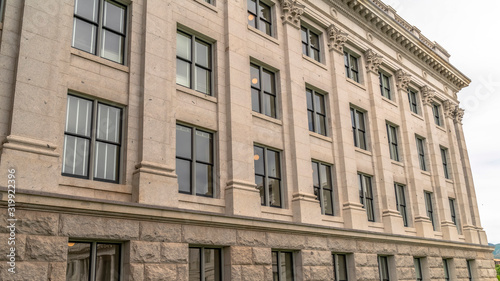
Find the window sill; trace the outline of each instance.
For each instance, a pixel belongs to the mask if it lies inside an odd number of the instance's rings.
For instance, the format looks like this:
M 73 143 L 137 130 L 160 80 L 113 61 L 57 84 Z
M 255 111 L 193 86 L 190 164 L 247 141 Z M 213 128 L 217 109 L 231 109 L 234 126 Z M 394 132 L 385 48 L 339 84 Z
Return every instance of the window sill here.
M 355 81 L 350 78 L 346 77 L 346 79 L 345 77 L 346 81 L 355 86 L 364 90 L 365 92 L 366 90 L 366 88 L 364 87 L 365 86 Z
M 254 33 L 262 37 L 279 46 L 279 43 L 277 39 L 255 28 L 249 25 L 247 25 L 248 30 L 249 30 Z
M 209 197 L 199 196 L 187 194 L 179 193 L 179 201 L 181 202 L 194 203 L 202 205 L 214 206 L 219 207 L 225 207 L 225 201 L 226 200 L 213 197 Z
M 424 121 L 424 118 L 420 115 L 417 114 L 413 112 L 411 112 L 411 115 L 423 121 Z
M 421 170 L 421 174 L 426 175 L 430 177 L 431 177 L 431 173 L 430 172 Z
M 383 101 L 392 105 L 395 107 L 398 107 L 395 101 L 389 99 L 383 96 L 381 96 Z
M 355 151 L 360 153 L 363 154 L 370 156 L 372 156 L 372 152 L 367 150 L 362 149 L 358 147 L 355 147 Z
M 73 48 L 71 48 L 71 54 L 82 58 L 90 60 L 103 65 L 125 72 L 129 73 L 129 67 L 121 64 L 117 63 L 111 61 L 83 51 Z
M 368 221 L 368 227 L 374 229 L 378 229 L 378 231 L 383 231 L 384 229 L 384 224 L 381 222 L 372 222 Z
M 408 227 L 404 227 L 406 228 L 404 229 L 406 234 L 411 235 L 416 235 L 417 233 L 417 232 L 416 228 L 409 226 Z
M 205 2 L 201 0 L 193 0 L 196 2 L 211 10 L 216 13 L 218 13 L 218 11 L 217 11 L 215 6 L 211 4 Z
M 344 223 L 344 221 L 342 217 L 338 216 L 322 215 L 322 221 L 328 222 L 343 223 Z
M 213 103 L 217 103 L 217 99 L 216 97 L 204 94 L 192 89 L 176 84 L 176 90 L 180 92 L 194 96 L 208 101 Z
M 451 179 L 445 179 L 446 182 L 452 184 L 454 184 L 454 181 Z
M 284 216 L 292 218 L 293 216 L 292 212 L 291 210 L 277 207 L 263 206 L 261 206 L 261 212 L 264 213 Z
M 397 166 L 404 167 L 405 166 L 404 163 L 398 161 L 392 160 L 391 161 L 392 164 Z
M 443 127 L 439 125 L 436 125 L 436 128 L 444 132 L 445 133 L 446 133 L 446 129 Z
M 333 142 L 332 138 L 327 136 L 322 135 L 314 132 L 309 131 L 309 135 L 312 137 L 314 137 L 331 143 L 332 142 Z
M 127 185 L 121 184 L 110 183 L 99 181 L 95 181 L 91 180 L 65 176 L 61 176 L 61 180 L 59 181 L 59 185 L 72 187 L 88 189 L 95 190 L 100 190 L 108 192 L 113 192 L 117 193 L 130 194 L 132 193 L 132 187 Z
M 319 62 L 311 58 L 310 57 L 303 54 L 302 55 L 303 59 L 304 59 L 309 62 L 325 70 L 328 70 L 326 66 L 326 65 L 321 62 Z
M 281 120 L 276 119 L 265 115 L 254 111 L 252 111 L 252 116 L 269 122 L 282 126 L 283 125 Z

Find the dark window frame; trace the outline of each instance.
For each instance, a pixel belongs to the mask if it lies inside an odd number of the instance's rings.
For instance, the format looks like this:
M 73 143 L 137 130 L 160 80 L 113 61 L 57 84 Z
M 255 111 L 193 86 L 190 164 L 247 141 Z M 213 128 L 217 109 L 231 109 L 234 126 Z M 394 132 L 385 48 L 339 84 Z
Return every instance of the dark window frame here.
M 322 62 L 320 44 L 320 35 L 316 32 L 312 30 L 309 27 L 302 25 L 301 28 L 301 37 L 303 54 L 313 59 L 318 62 Z M 317 41 L 318 46 L 314 47 L 310 39 L 313 36 L 315 36 Z M 302 32 L 305 32 L 306 36 L 306 40 L 304 43 L 304 39 L 302 35 Z M 317 55 L 317 58 L 313 55 L 316 51 Z
M 263 177 L 264 179 L 263 185 L 264 193 L 264 199 L 261 193 L 261 206 L 267 206 L 277 208 L 284 208 L 284 197 L 282 169 L 282 161 L 281 157 L 282 153 L 278 150 L 272 149 L 262 145 L 254 144 L 254 163 L 255 177 Z M 267 170 L 269 165 L 268 160 L 268 151 L 272 152 L 277 153 L 279 161 L 279 173 L 277 173 L 277 177 L 270 176 L 270 171 Z M 270 203 L 271 198 L 269 190 L 269 179 L 273 180 L 278 181 L 279 185 L 279 201 L 280 199 L 279 205 L 274 205 Z M 258 161 L 258 159 L 255 159 L 255 148 L 263 149 L 263 154 L 264 174 L 258 174 L 255 168 L 255 161 Z
M 272 118 L 278 119 L 278 108 L 277 103 L 278 103 L 276 79 L 276 72 L 270 70 L 260 65 L 255 63 L 250 63 L 250 69 L 257 68 L 259 72 L 258 82 L 254 83 L 250 81 L 251 86 L 251 90 L 259 91 L 258 92 L 259 107 L 257 111 L 253 106 L 253 101 L 252 104 L 252 111 L 268 116 Z M 271 112 L 269 115 L 265 111 L 265 96 L 269 96 L 274 99 L 274 108 L 270 108 Z M 272 80 L 270 86 L 271 92 L 266 91 L 264 84 L 263 86 L 264 81 L 262 78 L 264 72 L 270 75 Z M 253 95 L 252 91 L 250 95 Z
M 416 275 L 416 281 L 423 281 L 422 261 L 422 258 L 416 257 L 414 257 L 414 263 Z
M 447 281 L 451 280 L 450 277 L 449 262 L 448 264 L 449 259 L 443 259 L 443 263 L 444 271 L 445 278 L 443 278 Z
M 427 215 L 428 217 L 431 221 L 433 228 L 434 232 L 436 230 L 434 214 L 433 207 L 433 201 L 432 197 L 433 193 L 431 192 L 426 191 L 424 192 L 425 198 L 425 202 Z
M 247 24 L 262 32 L 272 37 L 274 37 L 274 32 L 273 19 L 274 21 L 273 12 L 273 6 L 269 5 L 267 1 L 257 0 L 247 0 L 247 11 L 248 17 L 252 16 L 254 17 L 253 19 L 255 24 L 250 24 L 250 22 Z M 265 19 L 262 15 L 261 9 L 258 8 L 262 6 L 267 9 L 269 10 L 269 15 L 270 19 Z M 253 12 L 249 10 L 248 3 L 250 2 L 254 2 L 255 4 L 256 9 L 256 13 Z M 267 23 L 269 26 L 269 33 L 261 29 L 261 25 Z M 249 18 L 247 19 L 251 21 Z M 261 23 L 261 21 L 263 22 L 265 23 Z
M 379 275 L 380 281 L 390 281 L 390 273 L 389 268 L 390 270 L 389 261 L 389 257 L 387 256 L 378 256 L 378 261 Z M 385 271 L 387 274 L 387 276 L 384 275 Z
M 474 275 L 472 269 L 473 265 L 471 264 L 475 261 L 473 260 L 466 260 L 467 266 L 468 276 L 468 280 L 470 281 L 474 280 Z
M 366 138 L 366 126 L 367 128 L 365 114 L 366 112 L 360 110 L 353 107 L 351 107 L 350 110 L 351 118 L 351 122 L 353 133 L 354 146 L 360 148 L 364 150 L 368 150 L 368 146 Z M 362 123 L 359 121 L 362 120 Z
M 199 264 L 200 276 L 200 281 L 205 279 L 206 275 L 205 274 L 206 270 L 205 266 L 206 262 L 205 263 L 206 256 L 205 251 L 208 250 L 218 250 L 219 260 L 219 276 L 220 278 L 214 281 L 220 281 L 224 280 L 224 261 L 223 248 L 219 247 L 214 247 L 190 246 L 189 249 L 188 258 L 189 262 L 191 259 L 190 254 L 191 256 L 191 249 L 198 249 L 199 251 L 199 257 L 200 266 Z M 189 275 L 189 268 L 190 264 L 188 261 L 188 277 Z M 191 277 L 189 277 L 189 280 L 191 280 Z
M 290 255 L 291 259 L 291 271 L 292 275 L 291 280 L 295 280 L 295 276 L 296 272 L 295 267 L 295 262 L 294 253 L 293 251 L 281 250 L 273 250 L 271 251 L 272 257 L 275 253 L 276 254 L 277 260 L 277 269 L 278 277 L 276 281 L 285 281 L 282 276 L 283 275 L 282 270 L 282 265 L 285 265 L 286 268 L 286 263 L 283 263 L 281 254 Z M 272 269 L 274 266 L 273 261 L 272 263 Z M 274 277 L 274 270 L 273 272 L 273 279 Z
M 123 243 L 114 241 L 98 240 L 99 241 L 93 240 L 68 239 L 68 248 L 73 243 L 81 243 L 90 244 L 89 263 L 89 281 L 95 281 L 97 272 L 96 270 L 97 266 L 97 245 L 100 244 L 116 245 L 119 246 L 119 259 L 118 263 L 119 267 L 117 280 L 119 281 L 123 280 L 124 274 L 124 247 Z M 65 273 L 67 274 L 68 267 Z
M 440 147 L 441 156 L 443 168 L 444 176 L 447 179 L 451 179 L 451 174 L 449 170 L 448 155 L 448 149 L 443 147 Z
M 386 125 L 388 140 L 390 156 L 391 160 L 397 161 L 400 162 L 401 160 L 399 155 L 398 138 L 398 127 L 394 125 L 387 123 L 386 124 Z
M 349 280 L 348 263 L 348 259 L 347 254 L 332 253 L 333 263 L 333 274 L 334 272 L 333 280 L 336 281 L 347 281 Z M 344 261 L 344 267 L 340 267 L 339 260 L 340 257 L 343 257 Z M 340 270 L 343 270 L 345 274 L 346 278 L 347 279 L 341 279 L 340 276 Z
M 344 64 L 346 73 L 346 77 L 358 83 L 360 83 L 359 62 L 359 56 L 357 56 L 350 52 L 344 50 Z
M 307 109 L 308 113 L 309 131 L 323 135 L 327 136 L 328 132 L 327 127 L 327 116 L 326 111 L 327 103 L 326 95 L 319 92 L 310 88 L 306 88 Z M 323 108 L 318 108 L 322 107 L 316 103 L 316 97 L 322 100 Z M 322 118 L 324 119 L 322 129 L 318 121 L 318 120 Z M 309 104 L 309 96 L 311 96 L 311 104 Z M 310 127 L 312 123 L 312 128 Z
M 420 169 L 424 171 L 427 171 L 426 159 L 425 154 L 425 139 L 418 136 L 416 136 L 416 142 L 417 150 L 419 161 Z
M 414 114 L 420 115 L 419 109 L 418 98 L 418 93 L 415 91 L 409 88 L 408 91 L 408 98 L 411 112 L 416 113 Z
M 318 184 L 317 186 L 314 179 L 313 182 L 314 193 L 319 201 L 321 209 L 321 213 L 325 215 L 333 216 L 335 215 L 333 187 L 333 168 L 331 165 L 327 164 L 317 161 L 313 160 L 312 162 L 313 168 L 313 178 L 314 176 L 314 170 L 315 170 L 314 166 L 316 165 L 317 175 L 317 180 Z M 329 188 L 325 188 L 325 187 L 321 185 L 322 171 L 321 166 L 327 167 L 325 169 L 329 170 L 329 175 L 324 175 L 324 176 L 328 183 L 328 176 L 330 185 Z M 327 213 L 324 202 L 325 200 L 329 200 L 331 207 L 331 213 Z M 325 190 L 330 192 L 330 197 L 325 199 Z
M 394 183 L 396 200 L 396 205 L 397 209 L 400 213 L 403 219 L 404 226 L 407 227 L 409 226 L 408 214 L 407 213 L 406 192 L 406 186 L 398 183 Z
M 379 80 L 381 95 L 386 98 L 390 100 L 392 100 L 393 99 L 391 91 L 391 79 L 389 79 L 393 76 L 390 76 L 383 72 L 379 71 Z
M 366 175 L 367 174 L 358 173 L 358 188 L 359 192 L 360 202 L 365 210 L 367 210 L 367 217 L 369 222 L 375 222 L 375 217 L 374 198 L 372 182 L 372 176 Z

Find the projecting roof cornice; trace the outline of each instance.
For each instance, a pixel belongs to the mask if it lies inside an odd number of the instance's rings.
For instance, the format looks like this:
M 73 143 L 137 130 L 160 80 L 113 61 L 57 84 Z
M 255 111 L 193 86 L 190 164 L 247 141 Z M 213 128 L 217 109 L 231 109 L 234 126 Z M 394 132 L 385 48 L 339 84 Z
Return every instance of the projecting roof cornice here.
M 386 38 L 407 50 L 431 69 L 445 78 L 457 87 L 461 89 L 469 85 L 471 80 L 448 62 L 449 55 L 437 42 L 432 42 L 420 33 L 418 29 L 407 22 L 398 15 L 393 8 L 385 4 L 379 0 L 324 0 L 334 7 L 360 19 L 386 36 Z

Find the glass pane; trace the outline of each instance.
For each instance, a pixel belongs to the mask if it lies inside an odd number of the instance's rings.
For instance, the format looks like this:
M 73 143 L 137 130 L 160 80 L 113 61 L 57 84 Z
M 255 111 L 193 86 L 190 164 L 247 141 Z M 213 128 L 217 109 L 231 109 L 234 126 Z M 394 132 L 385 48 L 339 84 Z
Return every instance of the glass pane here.
M 254 14 L 248 13 L 248 25 L 252 26 L 252 27 L 256 28 L 256 18 Z
M 301 29 L 301 39 L 303 43 L 308 44 L 307 31 L 307 29 L 303 27 Z
M 322 188 L 331 190 L 332 186 L 331 179 L 331 170 L 329 166 L 324 165 L 320 165 L 320 169 L 321 183 Z
M 178 159 L 176 159 L 176 173 L 178 178 L 179 192 L 187 193 L 191 193 L 191 162 L 186 160 Z
M 97 257 L 95 266 L 96 276 L 95 281 L 116 281 L 120 280 L 120 245 L 114 244 L 104 244 L 98 243 L 96 253 Z
M 262 20 L 260 22 L 259 30 L 260 30 L 267 34 L 267 35 L 271 35 L 272 34 L 271 25 L 269 23 Z
M 308 124 L 309 130 L 313 132 L 315 131 L 314 124 L 314 113 L 312 111 L 308 111 Z
M 281 253 L 282 276 L 282 280 L 287 281 L 293 281 L 293 266 L 292 253 Z
M 366 147 L 365 133 L 361 131 L 358 131 L 358 137 L 359 143 L 359 147 L 363 149 L 366 149 L 367 145 Z
M 311 32 L 310 33 L 310 41 L 309 41 L 312 48 L 317 49 L 319 49 L 319 36 Z
M 356 121 L 357 119 L 358 128 L 364 131 L 365 129 L 364 114 L 360 112 L 356 112 Z
M 315 94 L 314 99 L 315 108 L 316 112 L 324 114 L 325 112 L 324 96 L 319 94 Z
M 252 12 L 253 14 L 257 14 L 256 1 L 254 0 L 247 0 L 247 3 L 248 11 Z
M 264 111 L 263 113 L 268 116 L 275 118 L 276 117 L 276 113 L 275 96 L 267 94 L 264 94 Z
M 307 44 L 303 43 L 302 46 L 302 51 L 304 55 L 309 55 L 308 48 L 309 48 Z
M 261 112 L 260 107 L 260 95 L 258 90 L 252 88 L 251 90 L 252 106 L 252 110 L 256 112 Z
M 211 72 L 207 70 L 197 67 L 196 68 L 196 73 L 195 90 L 205 94 L 210 95 L 211 81 L 211 77 L 210 79 Z
M 268 176 L 277 178 L 281 178 L 280 173 L 280 161 L 279 152 L 276 152 L 271 150 L 267 150 L 267 162 L 268 166 L 267 168 Z
M 274 94 L 275 92 L 274 78 L 274 74 L 268 71 L 264 70 L 262 74 L 263 86 L 263 90 L 268 93 Z
M 63 158 L 63 164 L 62 173 L 70 174 L 84 177 L 88 176 L 88 162 L 90 147 L 90 143 L 88 139 L 79 138 L 67 135 L 65 135 L 64 149 Z
M 316 114 L 316 124 L 317 126 L 316 131 L 317 133 L 322 135 L 326 135 L 326 131 L 325 116 L 320 115 Z
M 103 16 L 104 26 L 107 28 L 112 29 L 117 32 L 121 33 L 125 33 L 125 7 L 105 0 L 104 7 L 104 12 Z
M 312 110 L 314 110 L 313 103 L 312 93 L 311 90 L 307 89 L 306 90 L 306 95 L 307 105 L 307 109 Z
M 260 89 L 260 77 L 259 73 L 260 71 L 258 67 L 254 65 L 251 65 L 250 69 L 251 79 L 251 86 L 255 88 Z
M 118 180 L 118 163 L 119 147 L 116 145 L 99 142 L 96 141 L 95 146 L 94 177 L 96 178 L 114 181 Z
M 261 2 L 259 2 L 260 16 L 268 22 L 271 22 L 271 14 L 270 7 Z
M 264 177 L 262 176 L 257 176 L 256 174 L 255 178 L 256 188 L 259 190 L 260 194 L 261 201 L 261 205 L 265 205 L 266 203 L 265 196 L 264 181 Z
M 366 205 L 368 220 L 370 221 L 374 221 L 375 219 L 374 220 L 374 215 L 373 202 L 370 198 L 369 200 L 366 200 L 367 206 Z
M 329 215 L 333 215 L 333 207 L 332 196 L 332 192 L 333 191 L 324 189 L 323 192 L 323 202 L 325 214 Z
M 93 25 L 76 18 L 74 18 L 73 35 L 72 43 L 72 47 L 76 48 L 89 53 L 95 54 L 96 27 Z
M 313 179 L 313 186 L 317 187 L 321 186 L 319 184 L 318 165 L 320 164 L 312 162 Z
M 358 70 L 357 63 L 357 58 L 356 58 L 352 56 L 350 56 L 350 65 L 352 70 L 356 71 Z
M 205 164 L 196 163 L 196 194 L 199 195 L 209 196 L 213 196 L 213 171 L 212 166 Z
M 91 21 L 95 22 L 97 21 L 98 11 L 98 0 L 75 0 L 75 14 L 84 18 Z
M 121 111 L 120 109 L 102 104 L 99 103 L 98 106 L 97 135 L 98 140 L 104 140 L 117 143 L 120 143 L 120 127 Z
M 210 45 L 206 43 L 199 40 L 196 40 L 195 48 L 196 54 L 196 63 L 207 68 L 211 68 L 211 62 L 210 53 L 211 55 L 210 49 Z
M 270 206 L 281 207 L 280 185 L 280 181 L 276 179 L 269 179 L 269 194 L 270 198 L 269 203 Z
M 176 48 L 177 52 L 177 57 L 180 57 L 185 59 L 189 61 L 191 61 L 191 36 L 188 35 L 183 33 L 177 32 L 177 44 Z
M 213 163 L 213 155 L 212 151 L 213 147 L 213 141 L 212 134 L 210 133 L 197 130 L 196 133 L 196 160 L 201 161 L 208 163 Z
M 273 281 L 279 281 L 278 266 L 278 252 L 273 251 L 272 254 L 272 267 L 273 277 Z
M 200 254 L 200 250 L 202 249 L 196 248 L 189 248 L 189 281 L 200 281 L 201 279 L 201 273 L 200 269 L 201 267 Z
M 380 262 L 382 279 L 384 280 L 388 280 L 389 276 L 387 262 L 387 257 L 380 257 Z
M 192 155 L 191 153 L 192 149 L 191 140 L 191 135 L 192 129 L 184 126 L 178 125 L 176 125 L 176 156 L 185 158 L 192 159 Z
M 264 162 L 264 149 L 260 147 L 254 146 L 254 158 L 255 174 L 261 175 L 265 175 Z
M 76 134 L 88 137 L 90 137 L 91 129 L 91 123 L 93 102 L 83 99 L 72 96 L 68 96 L 67 103 L 67 108 L 66 121 L 65 132 Z
M 177 58 L 176 73 L 176 83 L 183 86 L 190 88 L 191 86 L 191 82 L 190 84 L 191 79 L 191 75 L 190 68 L 191 64 L 182 60 L 178 59 Z
M 312 50 L 312 58 L 319 62 L 320 60 L 320 54 L 319 50 L 313 49 Z
M 111 60 L 118 63 L 123 63 L 123 57 L 124 37 L 115 33 L 103 29 L 102 44 L 102 52 L 101 57 Z
M 349 280 L 347 278 L 347 271 L 346 256 L 344 255 L 337 255 L 338 259 L 338 263 L 339 281 Z
M 205 273 L 205 281 L 217 281 L 221 280 L 221 266 L 220 253 L 220 249 L 204 249 L 205 255 L 205 263 L 204 267 Z
M 90 265 L 91 247 L 91 243 L 69 242 L 68 245 L 67 263 L 66 276 L 66 281 L 89 281 Z

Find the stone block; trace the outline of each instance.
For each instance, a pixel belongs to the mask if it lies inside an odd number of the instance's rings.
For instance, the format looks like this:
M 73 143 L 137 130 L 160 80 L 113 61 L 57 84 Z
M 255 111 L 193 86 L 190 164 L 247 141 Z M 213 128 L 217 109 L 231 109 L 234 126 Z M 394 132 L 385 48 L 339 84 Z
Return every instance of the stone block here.
M 358 240 L 360 241 L 356 241 L 356 243 L 357 251 L 361 253 L 376 253 L 375 247 L 373 242 Z
M 59 219 L 59 215 L 51 213 L 26 211 L 22 210 L 18 210 L 16 213 L 16 217 L 18 217 L 18 222 L 16 225 L 16 229 L 17 233 L 22 233 L 40 235 L 57 235 Z
M 266 237 L 265 232 L 261 232 L 244 230 L 238 230 L 237 233 L 237 241 L 238 245 L 251 246 L 262 246 L 266 244 Z
M 356 240 L 337 238 L 333 237 L 329 237 L 328 240 L 328 246 L 332 251 L 339 252 L 355 252 L 357 248 L 356 245 Z
M 242 279 L 242 269 L 240 265 L 236 266 L 231 266 L 230 271 L 231 269 L 230 276 L 230 280 L 235 281 L 241 281 Z
M 168 264 L 147 264 L 145 265 L 144 276 L 144 281 L 177 281 L 177 267 L 176 265 Z
M 306 239 L 306 248 L 310 249 L 319 250 L 327 250 L 328 248 L 328 240 L 326 237 L 318 236 L 307 236 Z
M 306 250 L 302 250 L 301 253 L 302 260 L 303 266 L 331 266 L 333 263 L 332 255 L 330 251 L 318 251 Z
M 162 262 L 171 263 L 188 263 L 189 251 L 189 245 L 185 243 L 161 243 L 161 260 Z
M 68 237 L 44 236 L 28 236 L 26 239 L 26 259 L 31 259 L 37 261 L 67 261 Z
M 127 220 L 111 218 L 106 218 L 86 216 L 61 214 L 60 220 L 60 235 L 64 236 L 85 238 L 114 239 L 123 239 L 127 240 L 136 238 L 139 238 L 139 222 L 131 220 Z
M 0 234 L 0 241 L 4 241 L 0 243 L 0 253 L 2 253 L 0 256 L 0 261 L 6 261 L 10 259 L 10 258 L 6 255 L 11 253 L 10 252 L 11 248 L 15 248 L 15 259 L 18 261 L 24 260 L 25 258 L 26 239 L 26 235 L 20 234 L 16 234 L 15 239 L 15 240 L 7 240 L 10 238 L 10 234 Z M 8 242 L 10 241 L 14 241 L 15 244 L 9 245 Z
M 410 267 L 414 266 L 414 261 L 413 256 L 405 256 L 397 255 L 396 257 L 395 255 L 396 267 Z
M 243 281 L 247 281 L 264 280 L 264 268 L 263 266 L 255 265 L 242 265 L 241 268 L 242 272 L 242 276 L 241 280 Z
M 391 255 L 397 253 L 397 248 L 395 244 L 385 243 L 373 243 L 374 247 L 374 251 L 379 254 Z
M 132 241 L 131 241 L 130 244 L 130 263 L 155 263 L 160 262 L 161 258 L 161 243 L 157 242 Z
M 302 249 L 305 248 L 305 236 L 279 233 L 268 233 L 266 234 L 267 238 L 267 246 L 274 248 Z
M 304 281 L 317 281 L 330 280 L 334 280 L 333 275 L 333 267 L 321 266 L 304 266 L 303 269 Z
M 187 264 L 178 264 L 177 267 L 177 280 L 180 281 L 188 281 L 189 279 L 189 265 Z
M 143 281 L 144 279 L 144 264 L 140 263 L 132 263 L 125 267 L 126 270 L 128 267 L 128 273 L 124 274 L 129 277 L 128 281 Z
M 231 229 L 217 228 L 188 225 L 182 226 L 184 236 L 183 238 L 183 242 L 194 244 L 217 245 L 221 246 L 224 245 L 232 245 L 236 244 L 236 230 Z
M 140 222 L 140 239 L 145 241 L 168 242 L 181 242 L 181 226 L 176 224 L 171 224 L 151 222 Z
M 356 267 L 356 277 L 358 281 L 379 280 L 379 275 L 378 268 L 376 267 Z
M 272 257 L 271 252 L 272 252 L 270 248 L 262 248 L 254 247 L 256 248 L 252 248 L 253 258 L 253 263 L 257 265 L 270 265 L 272 262 Z
M 49 279 L 47 280 L 54 281 L 66 281 L 66 273 L 67 263 L 65 262 L 53 262 L 49 264 Z
M 251 247 L 246 247 L 232 246 L 231 249 L 231 264 L 234 265 L 249 265 L 253 264 L 253 252 Z
M 48 276 L 49 264 L 45 262 L 27 262 L 16 262 L 15 274 L 8 272 L 9 266 L 6 262 L 0 263 L 0 280 L 5 281 L 48 281 Z

